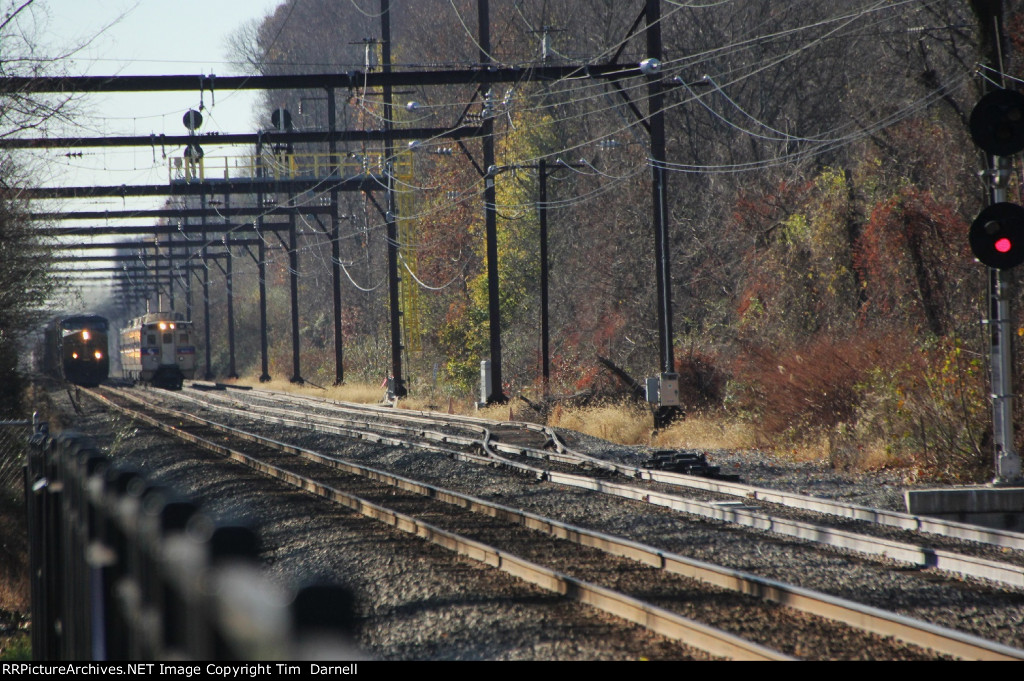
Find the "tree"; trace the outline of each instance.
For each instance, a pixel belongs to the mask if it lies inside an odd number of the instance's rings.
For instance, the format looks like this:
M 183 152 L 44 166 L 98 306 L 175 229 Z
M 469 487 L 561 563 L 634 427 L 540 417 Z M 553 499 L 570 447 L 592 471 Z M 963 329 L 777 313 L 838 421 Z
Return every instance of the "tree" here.
M 962 125 L 977 90 L 970 84 L 978 49 L 971 4 L 954 0 L 884 3 L 831 0 L 815 3 L 757 0 L 741 3 L 663 3 L 670 233 L 676 342 L 710 349 L 707 356 L 769 358 L 803 348 L 820 348 L 821 356 L 849 347 L 845 329 L 879 330 L 910 339 L 907 352 L 961 338 L 977 307 L 976 285 L 959 231 L 980 203 L 974 153 Z M 589 379 L 599 353 L 638 376 L 652 371 L 657 353 L 646 81 L 631 78 L 616 85 L 582 77 L 560 81 L 493 85 L 490 97 L 500 164 L 525 167 L 497 176 L 505 376 L 521 390 L 535 374 L 536 297 L 536 179 L 525 169 L 541 157 L 575 162 L 581 168 L 553 179 L 550 241 L 553 338 L 556 372 L 569 388 Z M 442 145 L 427 143 L 416 156 L 415 194 L 418 274 L 441 291 L 424 292 L 425 363 L 451 361 L 450 374 L 463 388 L 475 383 L 476 365 L 486 350 L 483 238 L 479 228 L 482 175 L 478 143 L 469 140 L 446 156 L 430 156 Z M 504 64 L 591 64 L 613 60 L 631 67 L 646 55 L 641 3 L 525 0 L 491 4 L 491 59 Z M 250 64 L 268 73 L 372 67 L 378 2 L 336 3 L 287 1 L 259 27 L 250 27 Z M 393 53 L 401 68 L 472 68 L 480 63 L 475 3 L 470 0 L 392 2 Z M 423 106 L 409 113 L 397 106 L 396 124 L 457 125 L 483 113 L 483 87 L 419 85 L 407 96 Z M 361 284 L 377 283 L 382 271 L 381 219 L 370 203 L 349 204 L 363 227 L 345 258 Z M 351 93 L 345 126 L 379 128 L 381 112 L 374 92 L 358 88 Z M 382 295 L 359 293 L 357 333 L 381 335 Z M 1006 15 L 1021 24 L 1020 2 L 1011 2 Z M 274 106 L 305 94 L 276 92 Z M 530 139 L 523 130 L 543 130 L 543 138 Z M 751 352 L 753 340 L 772 352 Z
M 19 188 L 32 183 L 33 175 L 8 152 L 0 155 L 0 414 L 13 414 L 21 410 L 20 395 L 23 383 L 18 363 L 29 333 L 40 325 L 43 315 L 40 311 L 55 290 L 55 280 L 51 274 L 46 248 L 28 217 L 28 208 L 20 197 Z M 40 76 L 53 74 L 60 66 L 54 57 L 40 54 L 37 44 L 42 18 L 33 0 L 4 3 L 0 28 L 0 43 L 5 47 L 0 63 L 0 76 Z M 0 97 L 0 136 L 9 136 L 29 131 L 40 132 L 56 119 L 67 116 L 70 108 L 70 97 L 46 97 L 30 92 L 15 92 Z

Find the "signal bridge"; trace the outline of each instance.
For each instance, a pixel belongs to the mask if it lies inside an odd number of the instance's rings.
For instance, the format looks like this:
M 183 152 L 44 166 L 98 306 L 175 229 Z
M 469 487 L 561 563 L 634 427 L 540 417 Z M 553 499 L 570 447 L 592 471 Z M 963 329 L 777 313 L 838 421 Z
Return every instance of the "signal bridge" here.
M 361 177 L 384 177 L 386 173 L 383 154 L 359 154 L 348 152 L 272 152 L 271 153 L 223 156 L 193 156 L 185 154 L 168 158 L 168 180 L 173 184 L 200 182 L 259 180 L 329 179 L 334 178 L 353 179 Z M 413 167 L 412 154 L 404 151 L 396 157 L 393 169 L 396 179 L 407 182 L 413 180 Z

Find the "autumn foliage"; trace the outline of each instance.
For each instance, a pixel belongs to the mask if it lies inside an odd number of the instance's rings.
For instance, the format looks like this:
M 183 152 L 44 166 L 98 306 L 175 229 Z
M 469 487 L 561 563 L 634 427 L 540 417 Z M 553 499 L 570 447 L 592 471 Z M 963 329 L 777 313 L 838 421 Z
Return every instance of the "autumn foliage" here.
M 862 278 L 866 301 L 861 313 L 863 317 L 898 318 L 911 327 L 921 327 L 937 337 L 945 336 L 955 328 L 956 301 L 966 294 L 966 278 L 976 270 L 968 246 L 966 221 L 947 204 L 942 203 L 929 193 L 908 185 L 894 196 L 876 205 L 868 217 L 855 246 L 854 263 Z
M 887 453 L 880 460 L 909 466 L 946 479 L 982 476 L 985 468 L 985 379 L 977 325 L 982 276 L 967 247 L 967 222 L 958 206 L 963 194 L 942 196 L 901 180 L 890 187 L 873 149 L 867 147 L 864 162 L 846 173 L 826 168 L 817 177 L 799 184 L 783 183 L 758 201 L 744 195 L 734 214 L 737 226 L 753 236 L 745 261 L 751 266 L 735 307 L 740 326 L 738 353 L 728 366 L 733 377 L 734 405 L 756 417 L 763 430 L 792 442 L 824 440 L 837 465 L 855 465 L 868 449 Z
M 686 412 L 750 421 L 761 431 L 761 441 L 785 449 L 810 441 L 827 443 L 836 465 L 852 465 L 869 449 L 877 460 L 945 478 L 979 477 L 986 454 L 986 347 L 979 321 L 985 309 L 985 272 L 969 254 L 965 232 L 986 199 L 966 121 L 980 90 L 974 76 L 978 45 L 968 4 L 951 0 L 933 3 L 884 3 L 862 17 L 842 2 L 801 3 L 798 10 L 769 2 L 672 4 L 662 23 L 667 55 L 667 186 L 674 345 Z M 539 161 L 566 163 L 548 174 L 551 335 L 551 394 L 632 394 L 597 358 L 606 358 L 638 380 L 659 371 L 647 84 L 623 80 L 622 89 L 582 76 L 564 80 L 416 87 L 407 94 L 422 106 L 396 109 L 396 126 L 466 125 L 490 115 L 495 129 L 496 169 L 483 169 L 481 141 L 422 140 L 409 147 L 415 169 L 402 187 L 411 232 L 403 237 L 403 286 L 417 287 L 420 307 L 402 314 L 422 327 L 422 343 L 405 354 L 411 391 L 431 389 L 457 397 L 476 393 L 480 361 L 490 353 L 483 200 L 486 181 L 495 185 L 505 394 L 538 398 L 540 391 Z M 626 65 L 645 50 L 633 3 L 528 0 L 491 4 L 492 58 L 504 64 L 579 64 L 616 55 Z M 295 63 L 313 73 L 364 68 L 364 36 L 373 35 L 376 17 L 327 0 L 291 1 L 255 29 L 245 59 L 262 72 L 282 73 Z M 388 368 L 387 288 L 381 285 L 386 245 L 379 201 L 352 195 L 342 208 L 350 219 L 341 242 L 341 258 L 356 289 L 345 291 L 345 342 L 350 374 L 381 379 Z M 476 2 L 427 0 L 394 5 L 394 54 L 404 70 L 441 64 L 475 68 L 481 56 L 471 28 Z M 322 245 L 303 251 L 303 345 L 317 361 L 330 362 L 329 328 L 321 317 L 330 306 Z M 379 93 L 367 87 L 349 92 L 344 108 L 347 124 L 373 129 L 382 120 Z M 286 315 L 286 302 L 276 288 L 271 299 L 271 318 Z M 1020 27 L 1019 3 L 1008 3 L 1010 25 Z M 323 105 L 312 103 L 307 121 L 323 120 Z M 284 277 L 286 269 L 279 253 L 271 276 Z M 1007 55 L 1006 71 L 1020 75 L 1015 56 Z M 559 31 L 540 36 L 557 15 Z M 367 143 L 350 154 L 380 153 Z

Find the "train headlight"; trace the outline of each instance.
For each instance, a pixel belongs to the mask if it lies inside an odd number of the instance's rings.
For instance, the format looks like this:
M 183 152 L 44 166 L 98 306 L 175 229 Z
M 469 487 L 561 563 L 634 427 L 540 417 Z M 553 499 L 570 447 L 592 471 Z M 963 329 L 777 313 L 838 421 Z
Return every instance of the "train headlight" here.
M 170 323 L 169 326 L 169 328 L 173 330 L 175 328 L 175 324 L 174 323 Z
M 160 330 L 166 330 L 167 328 L 167 324 L 163 322 L 160 322 L 159 325 Z
M 98 350 L 94 351 L 94 356 L 96 360 L 101 360 L 103 356 L 102 352 Z
M 90 340 L 90 332 L 87 330 L 83 330 L 81 333 L 82 339 L 86 341 Z
M 73 352 L 72 354 L 72 358 L 74 359 L 78 359 L 79 356 L 77 352 Z

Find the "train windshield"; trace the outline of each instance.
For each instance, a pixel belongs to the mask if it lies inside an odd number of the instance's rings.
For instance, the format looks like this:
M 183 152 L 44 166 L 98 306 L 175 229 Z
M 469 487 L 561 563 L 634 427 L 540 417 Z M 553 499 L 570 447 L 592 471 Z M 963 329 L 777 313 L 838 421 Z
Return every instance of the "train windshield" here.
M 107 332 L 107 320 L 90 318 L 69 318 L 61 321 L 60 327 L 65 333 L 70 332 L 78 332 L 86 329 L 98 332 Z

